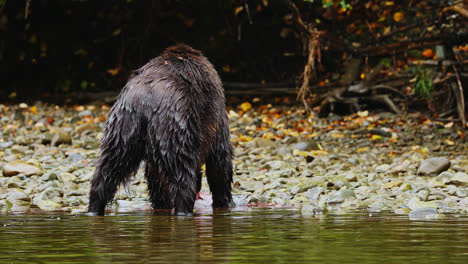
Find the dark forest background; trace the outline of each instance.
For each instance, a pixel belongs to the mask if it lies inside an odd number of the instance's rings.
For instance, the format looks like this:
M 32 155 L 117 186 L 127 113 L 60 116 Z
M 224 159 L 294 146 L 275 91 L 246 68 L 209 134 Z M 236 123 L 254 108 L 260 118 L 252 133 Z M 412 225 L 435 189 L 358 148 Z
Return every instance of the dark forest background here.
M 168 1 L 164 0 L 142 1 L 78 1 L 74 0 L 54 1 L 43 0 L 21 1 L 9 1 L 2 2 L 0 26 L 0 80 L 3 97 L 14 92 L 18 98 L 33 97 L 59 97 L 83 91 L 119 90 L 132 72 L 167 47 L 176 43 L 183 42 L 201 50 L 211 60 L 226 82 L 294 82 L 304 63 L 301 48 L 293 34 L 280 35 L 284 26 L 283 17 L 289 12 L 286 5 L 280 1 L 270 1 L 266 7 L 259 1 L 260 8 L 254 5 L 249 17 L 245 10 L 236 11 L 237 6 L 244 8 L 243 1 Z
M 4 101 L 30 101 L 39 100 L 63 103 L 81 103 L 107 92 L 118 92 L 133 71 L 171 45 L 182 42 L 201 50 L 215 66 L 224 82 L 226 91 L 238 90 L 247 94 L 267 88 L 276 88 L 276 94 L 295 95 L 299 91 L 299 100 L 305 105 L 334 112 L 338 103 L 347 105 L 346 109 L 352 111 L 379 104 L 397 113 L 408 109 L 411 105 L 420 106 L 448 116 L 458 111 L 459 118 L 464 119 L 462 113 L 466 108 L 464 102 L 468 59 L 467 32 L 468 10 L 465 1 L 437 1 L 292 0 L 231 0 L 209 1 L 150 0 L 146 1 L 124 0 L 112 1 L 68 0 L 0 0 L 0 98 Z

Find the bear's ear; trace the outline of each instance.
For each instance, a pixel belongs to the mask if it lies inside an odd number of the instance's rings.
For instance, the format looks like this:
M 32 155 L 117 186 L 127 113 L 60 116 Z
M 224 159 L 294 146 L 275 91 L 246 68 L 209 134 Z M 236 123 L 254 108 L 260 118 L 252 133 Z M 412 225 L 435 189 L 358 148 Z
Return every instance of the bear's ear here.
M 202 55 L 201 52 L 183 43 L 180 43 L 173 46 L 167 48 L 167 49 L 162 53 L 166 55 L 173 54 L 177 55 L 177 57 L 180 57 L 180 55 L 197 56 L 201 56 Z

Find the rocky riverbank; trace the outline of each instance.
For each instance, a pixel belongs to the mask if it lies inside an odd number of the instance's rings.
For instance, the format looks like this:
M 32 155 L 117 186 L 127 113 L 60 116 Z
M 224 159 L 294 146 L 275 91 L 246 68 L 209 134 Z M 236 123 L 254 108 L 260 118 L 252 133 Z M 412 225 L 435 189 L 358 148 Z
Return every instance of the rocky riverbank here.
M 417 113 L 399 117 L 389 113 L 371 114 L 364 112 L 345 117 L 333 116 L 326 119 L 321 119 L 299 107 L 287 105 L 259 105 L 253 106 L 248 102 L 229 108 L 231 127 L 231 139 L 235 148 L 235 170 L 233 192 L 237 206 L 272 206 L 301 208 L 302 214 L 307 215 L 363 209 L 371 211 L 392 211 L 398 214 L 408 214 L 411 219 L 437 219 L 449 214 L 466 214 L 468 210 L 468 141 L 462 129 L 455 123 L 430 120 Z M 109 106 L 85 106 L 65 107 L 37 104 L 0 105 L 0 209 L 2 213 L 40 210 L 49 211 L 68 211 L 72 213 L 83 213 L 86 209 L 89 184 L 99 152 L 99 143 Z M 128 188 L 121 188 L 111 208 L 119 211 L 149 209 L 145 180 L 141 168 Z M 203 192 L 210 192 L 204 182 Z

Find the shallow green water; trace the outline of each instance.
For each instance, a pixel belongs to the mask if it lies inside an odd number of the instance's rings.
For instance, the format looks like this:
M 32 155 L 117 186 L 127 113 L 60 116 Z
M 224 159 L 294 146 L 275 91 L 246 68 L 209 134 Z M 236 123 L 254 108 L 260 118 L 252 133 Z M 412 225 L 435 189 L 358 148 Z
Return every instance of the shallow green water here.
M 111 215 L 103 217 L 76 216 L 63 214 L 21 215 L 0 216 L 0 263 L 109 263 L 113 262 L 138 263 L 403 263 L 468 263 L 468 217 L 449 217 L 443 220 L 421 221 L 411 221 L 405 216 L 397 216 L 388 214 L 360 213 L 345 215 L 331 215 L 319 217 L 301 217 L 296 210 L 278 209 L 243 209 L 230 212 L 222 212 L 202 214 L 191 217 L 179 217 L 167 215 L 156 215 L 150 212 Z

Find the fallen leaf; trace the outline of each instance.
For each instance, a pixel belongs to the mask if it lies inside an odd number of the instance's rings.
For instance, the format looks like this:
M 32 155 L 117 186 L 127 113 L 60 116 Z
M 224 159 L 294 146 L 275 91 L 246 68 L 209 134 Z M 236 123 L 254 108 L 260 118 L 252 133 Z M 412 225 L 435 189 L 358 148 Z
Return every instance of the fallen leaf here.
M 450 122 L 446 124 L 443 126 L 446 128 L 451 128 L 454 124 L 454 122 Z
M 427 49 L 423 51 L 422 54 L 425 58 L 432 58 L 434 55 L 432 49 Z
M 252 106 L 249 102 L 245 102 L 241 104 L 240 107 L 244 112 L 245 112 L 251 109 L 252 107 Z
M 359 148 L 357 151 L 356 149 L 356 153 L 365 152 L 369 151 L 369 148 L 367 147 L 363 147 Z
M 117 75 L 120 71 L 120 67 L 117 67 L 113 69 L 108 69 L 106 72 L 111 75 L 113 76 Z
M 34 106 L 30 108 L 30 112 L 34 114 L 37 114 L 37 108 L 38 107 Z
M 403 17 L 403 13 L 401 12 L 395 12 L 393 15 L 393 19 L 395 22 L 399 22 L 401 21 Z

